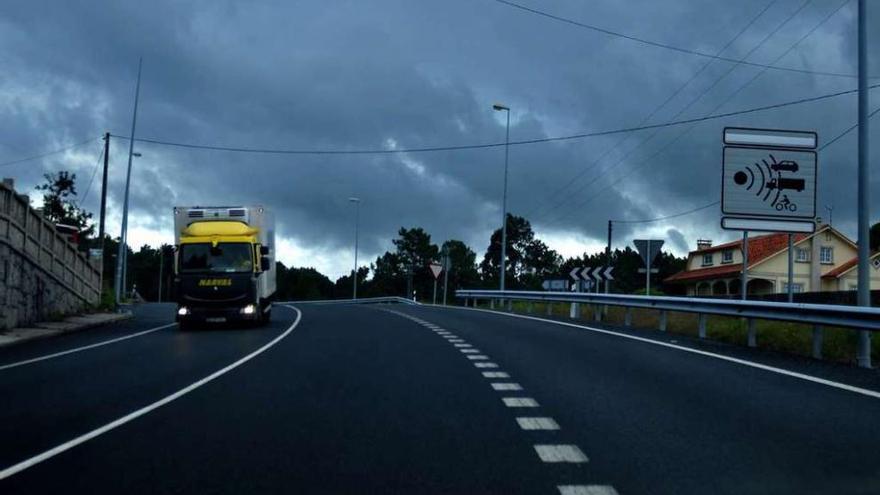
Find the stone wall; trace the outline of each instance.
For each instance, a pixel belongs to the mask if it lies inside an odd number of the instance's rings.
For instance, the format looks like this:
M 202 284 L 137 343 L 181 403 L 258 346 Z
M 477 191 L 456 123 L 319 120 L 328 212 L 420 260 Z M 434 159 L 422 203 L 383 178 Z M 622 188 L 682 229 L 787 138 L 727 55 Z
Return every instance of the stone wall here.
M 61 234 L 57 233 L 53 224 L 45 219 L 40 212 L 30 207 L 27 198 L 17 194 L 13 188 L 12 181 L 7 179 L 0 183 L 0 330 L 23 326 L 54 316 L 74 313 L 100 301 L 100 265 L 92 262 Z

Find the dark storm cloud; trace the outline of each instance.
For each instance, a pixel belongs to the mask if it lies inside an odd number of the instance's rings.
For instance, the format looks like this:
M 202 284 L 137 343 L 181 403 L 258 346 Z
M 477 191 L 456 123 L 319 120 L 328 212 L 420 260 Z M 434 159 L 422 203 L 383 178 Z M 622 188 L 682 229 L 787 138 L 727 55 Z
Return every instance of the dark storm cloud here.
M 513 108 L 511 138 L 516 140 L 629 126 L 639 122 L 703 66 L 706 60 L 580 30 L 516 11 L 490 1 L 420 2 L 386 0 L 381 2 L 268 2 L 254 5 L 231 2 L 6 2 L 0 9 L 2 89 L 0 158 L 13 158 L 109 131 L 128 135 L 137 56 L 145 57 L 138 136 L 197 143 L 293 149 L 405 148 L 503 141 L 503 116 L 492 112 L 491 103 L 501 101 Z M 261 202 L 277 209 L 281 232 L 301 246 L 331 253 L 350 244 L 353 216 L 348 196 L 362 197 L 362 246 L 371 256 L 385 249 L 399 226 L 425 226 L 437 242 L 452 237 L 465 239 L 482 255 L 490 230 L 499 224 L 503 149 L 395 155 L 316 156 L 306 155 L 258 155 L 186 150 L 138 143 L 131 208 L 144 228 L 169 230 L 172 204 Z M 528 215 L 540 233 L 604 240 L 607 219 L 653 218 L 709 203 L 719 197 L 720 134 L 724 124 L 814 129 L 826 140 L 855 122 L 854 97 L 684 127 L 652 131 L 632 134 L 617 148 L 618 136 L 511 148 L 509 202 L 512 213 Z M 615 2 L 545 1 L 539 8 L 668 43 L 715 53 L 770 1 L 710 2 Z M 853 1 L 779 62 L 784 65 L 843 72 L 855 72 Z M 718 111 L 727 111 L 853 88 L 853 79 L 767 71 Z M 715 61 L 651 121 L 665 121 L 712 86 L 682 117 L 707 114 L 762 69 L 741 66 L 712 87 L 731 65 Z M 855 139 L 851 135 L 823 153 L 821 201 L 835 204 L 835 223 L 852 230 L 854 215 Z M 660 225 L 624 224 L 614 231 L 619 244 L 657 227 L 679 251 L 698 236 L 721 237 L 715 208 Z M 765 43 L 749 60 L 770 63 L 840 3 L 811 3 Z M 732 58 L 745 55 L 802 5 L 800 0 L 779 0 L 724 53 Z M 113 141 L 111 205 L 118 217 L 127 141 Z M 58 157 L 1 171 L 31 185 L 43 170 L 60 166 Z M 90 173 L 95 146 L 88 146 L 77 156 L 81 174 Z M 609 149 L 608 155 L 564 191 L 558 189 Z M 879 41 L 872 40 L 874 72 L 880 72 Z M 878 12 L 868 22 L 876 27 Z

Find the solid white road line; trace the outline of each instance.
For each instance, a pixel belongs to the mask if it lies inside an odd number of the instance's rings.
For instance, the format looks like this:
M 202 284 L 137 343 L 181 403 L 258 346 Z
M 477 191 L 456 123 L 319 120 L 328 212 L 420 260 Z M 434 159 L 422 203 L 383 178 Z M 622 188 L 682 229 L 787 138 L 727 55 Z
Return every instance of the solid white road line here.
M 489 371 L 485 372 L 482 372 L 482 375 L 487 378 L 510 378 L 509 374 L 505 372 L 495 371 Z
M 66 355 L 122 341 L 152 333 L 176 325 L 177 323 L 168 324 L 127 335 L 96 343 L 59 352 L 0 366 L 0 371 L 17 367 L 33 363 L 47 360 Z
M 138 418 L 193 391 L 249 361 L 275 345 L 293 331 L 300 322 L 302 315 L 301 311 L 293 306 L 285 306 L 297 312 L 296 319 L 286 331 L 258 349 L 227 366 L 161 399 L 80 436 L 66 442 L 35 456 L 8 467 L 0 471 L 0 481 L 49 459 Z
M 618 493 L 611 485 L 559 485 L 557 487 L 561 495 L 618 495 Z
M 559 430 L 560 428 L 553 418 L 545 417 L 517 417 L 516 420 L 521 429 L 526 430 Z
M 535 399 L 527 397 L 506 397 L 502 399 L 504 403 L 507 407 L 516 408 L 530 408 L 539 407 L 539 405 Z
M 474 366 L 478 368 L 496 368 L 499 366 L 495 363 L 489 362 L 478 362 L 474 363 Z
M 534 445 L 534 448 L 541 460 L 548 463 L 583 463 L 588 462 L 587 456 L 575 445 Z
M 499 383 L 491 383 L 492 388 L 497 391 L 519 391 L 523 390 L 522 386 L 517 383 L 505 382 Z
M 532 316 L 514 314 L 476 308 L 455 308 L 473 311 L 479 311 L 504 316 L 531 320 L 586 330 L 668 348 L 713 358 L 794 378 L 871 397 L 880 400 L 880 391 L 871 390 L 788 370 L 728 356 L 674 344 L 603 329 L 571 323 L 540 318 Z

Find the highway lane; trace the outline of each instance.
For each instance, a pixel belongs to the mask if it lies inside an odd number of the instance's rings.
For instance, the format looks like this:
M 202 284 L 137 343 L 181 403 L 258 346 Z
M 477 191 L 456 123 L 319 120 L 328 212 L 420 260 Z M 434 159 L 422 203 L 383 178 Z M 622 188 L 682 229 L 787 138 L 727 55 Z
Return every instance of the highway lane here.
M 265 493 L 598 493 L 724 493 L 876 493 L 880 487 L 877 452 L 880 400 L 716 359 L 588 331 L 476 311 L 394 305 L 368 306 L 302 306 L 302 320 L 290 333 L 254 359 L 179 398 L 121 426 L 1 481 L 0 492 Z M 184 333 L 163 331 L 52 360 L 0 372 L 0 394 L 21 399 L 22 405 L 0 408 L 0 468 L 122 416 L 220 368 L 281 336 L 295 318 L 294 310 L 277 308 L 273 328 Z
M 373 307 L 304 307 L 301 325 L 272 349 L 238 369 L 149 414 L 5 480 L 4 493 L 67 491 L 155 493 L 207 492 L 214 493 L 288 492 L 310 493 L 555 493 L 557 483 L 581 481 L 581 464 L 558 465 L 550 471 L 543 466 L 507 408 L 476 366 L 449 342 L 415 322 Z
M 0 466 L 6 467 L 101 425 L 177 390 L 241 357 L 278 335 L 293 319 L 289 313 L 276 319 L 270 327 L 255 329 L 220 329 L 198 332 L 181 332 L 174 326 L 133 338 L 0 371 L 0 396 L 7 398 L 0 414 Z M 0 350 L 4 364 L 25 357 L 29 359 L 129 335 L 143 329 L 173 322 L 173 305 L 146 305 L 140 307 L 135 321 L 48 339 L 24 343 Z
M 406 307 L 401 310 L 448 328 L 489 353 L 494 361 L 508 370 L 540 402 L 590 458 L 589 471 L 614 485 L 622 493 L 880 493 L 880 452 L 877 448 L 880 434 L 876 419 L 880 413 L 880 400 L 845 391 L 704 356 L 569 327 L 477 311 Z M 877 371 L 867 371 L 871 378 L 860 382 L 878 385 Z M 791 359 L 791 370 L 800 372 L 801 360 Z

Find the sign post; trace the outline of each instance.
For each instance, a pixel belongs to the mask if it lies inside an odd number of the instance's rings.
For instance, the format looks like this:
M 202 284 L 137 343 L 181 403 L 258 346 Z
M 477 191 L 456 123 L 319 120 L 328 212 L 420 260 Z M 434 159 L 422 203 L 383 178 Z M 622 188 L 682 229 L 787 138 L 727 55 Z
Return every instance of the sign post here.
M 723 130 L 722 195 L 722 229 L 743 231 L 743 260 L 741 298 L 747 299 L 748 267 L 748 231 L 788 232 L 789 261 L 788 266 L 788 301 L 793 302 L 793 233 L 814 233 L 816 226 L 816 203 L 818 168 L 817 151 L 818 135 L 814 132 L 730 127 Z
M 650 277 L 651 273 L 658 273 L 659 269 L 651 268 L 653 261 L 659 253 L 664 243 L 663 240 L 638 239 L 633 241 L 645 265 L 645 269 L 639 269 L 639 273 L 646 273 L 646 295 L 650 295 Z
M 429 266 L 432 273 L 434 277 L 433 290 L 433 304 L 436 305 L 437 295 L 437 286 L 438 278 L 440 274 L 443 270 L 443 265 L 436 263 L 431 263 Z

